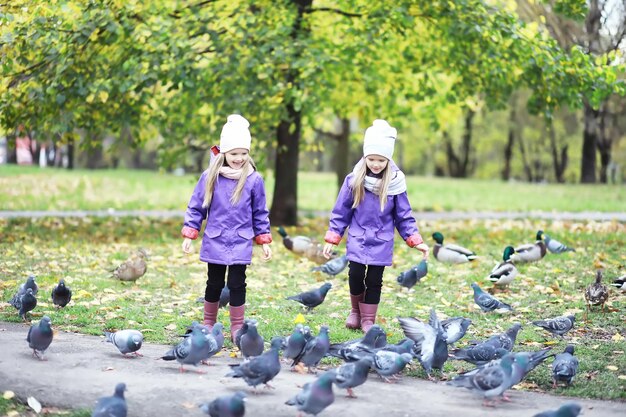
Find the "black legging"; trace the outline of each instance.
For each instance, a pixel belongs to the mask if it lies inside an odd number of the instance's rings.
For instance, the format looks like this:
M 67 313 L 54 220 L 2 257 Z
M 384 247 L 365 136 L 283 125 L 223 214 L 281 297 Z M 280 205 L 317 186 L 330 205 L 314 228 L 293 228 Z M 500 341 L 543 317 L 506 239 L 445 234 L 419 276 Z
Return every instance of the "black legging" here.
M 246 285 L 245 281 L 246 277 L 245 273 L 247 265 L 228 265 L 228 275 L 227 284 L 230 291 L 230 300 L 229 304 L 234 307 L 240 306 L 245 304 L 246 290 Z M 219 301 L 221 292 L 225 284 L 225 278 L 227 265 L 224 265 L 208 263 L 207 279 L 205 293 L 205 300 L 208 302 L 215 302 Z
M 353 295 L 358 295 L 365 292 L 364 304 L 377 304 L 380 302 L 384 268 L 384 266 L 379 266 L 371 265 L 367 266 L 356 262 L 350 261 L 349 264 L 349 281 L 350 293 Z

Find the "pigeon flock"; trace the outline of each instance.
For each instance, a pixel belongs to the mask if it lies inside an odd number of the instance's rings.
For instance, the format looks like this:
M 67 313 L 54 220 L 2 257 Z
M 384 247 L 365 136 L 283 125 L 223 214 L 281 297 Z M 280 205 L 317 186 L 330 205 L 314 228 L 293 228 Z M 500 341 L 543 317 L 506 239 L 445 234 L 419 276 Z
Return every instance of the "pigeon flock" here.
M 419 363 L 430 380 L 435 380 L 434 373 L 450 386 L 466 388 L 483 400 L 483 405 L 492 406 L 508 399 L 506 392 L 523 381 L 527 375 L 549 358 L 553 358 L 551 368 L 553 385 L 563 384 L 569 386 L 574 383 L 579 364 L 572 344 L 568 344 L 563 352 L 557 353 L 548 348 L 536 351 L 514 351 L 517 335 L 523 325 L 516 323 L 502 333 L 496 333 L 484 340 L 472 340 L 459 347 L 453 345 L 462 341 L 472 323 L 469 318 L 458 316 L 441 320 L 433 307 L 427 320 L 414 317 L 397 317 L 405 338 L 394 344 L 387 343 L 387 332 L 378 324 L 373 325 L 362 337 L 344 342 L 331 344 L 328 326 L 321 325 L 316 336 L 310 327 L 297 324 L 289 336 L 272 336 L 268 349 L 257 320 L 247 318 L 235 339 L 243 361 L 229 365 L 231 370 L 224 377 L 239 378 L 256 393 L 257 387 L 274 388 L 270 383 L 282 370 L 281 355 L 293 371 L 315 373 L 315 379 L 304 385 L 299 393 L 285 402 L 301 413 L 317 415 L 333 404 L 335 397 L 333 386 L 346 390 L 348 397 L 357 398 L 353 390 L 368 382 L 370 373 L 378 375 L 383 382 L 396 382 L 407 367 Z M 157 359 L 178 362 L 182 374 L 190 364 L 197 373 L 207 373 L 198 367 L 221 351 L 224 343 L 223 325 L 218 322 L 212 329 L 194 321 L 178 343 Z M 537 262 L 549 253 L 560 254 L 576 250 L 550 237 L 541 230 L 536 233 L 536 243 L 504 248 L 502 262 L 495 266 L 487 278 L 496 287 L 506 287 L 514 281 L 518 273 L 515 263 Z M 321 264 L 318 245 L 310 239 L 300 236 L 292 238 L 281 228 L 286 247 L 296 253 L 318 261 L 321 265 L 311 270 L 334 277 L 343 271 L 349 262 L 344 254 Z M 202 412 L 213 417 L 240 417 L 245 415 L 246 392 L 238 391 L 197 405 Z M 52 343 L 54 334 L 50 317 L 45 316 L 30 326 L 26 339 L 34 357 L 46 361 L 44 354 Z M 439 263 L 460 264 L 475 261 L 479 257 L 473 251 L 454 244 L 443 245 L 443 234 L 436 232 L 432 236 L 435 242 L 433 256 Z M 122 329 L 112 332 L 104 332 L 104 341 L 112 344 L 123 357 L 138 356 L 144 339 L 140 330 Z M 24 321 L 37 304 L 38 285 L 34 276 L 30 276 L 19 287 L 9 302 Z M 91 416 L 126 417 L 128 412 L 125 398 L 126 384 L 118 383 L 112 396 L 99 398 Z M 471 283 L 475 305 L 484 313 L 510 313 L 514 308 L 483 289 L 476 283 Z M 147 253 L 143 249 L 113 271 L 113 277 L 123 281 L 133 281 L 145 274 Z M 563 340 L 575 326 L 576 316 L 568 315 L 532 321 L 533 325 Z M 320 287 L 285 298 L 300 303 L 310 312 L 323 303 L 333 286 L 329 281 Z M 603 310 L 609 295 L 608 287 L 602 283 L 602 271 L 598 271 L 595 281 L 587 287 L 584 294 L 588 312 L 596 305 Z M 396 280 L 399 285 L 410 290 L 428 274 L 428 262 L 423 261 L 401 273 Z M 72 301 L 72 291 L 62 278 L 50 293 L 54 308 L 65 308 Z M 541 412 L 535 416 L 577 416 L 581 411 L 580 404 L 566 403 L 558 409 Z M 448 360 L 463 361 L 473 364 L 474 368 L 451 377 L 444 374 L 443 367 Z M 336 358 L 344 362 L 334 368 L 320 367 L 320 362 L 327 357 Z M 626 289 L 623 275 L 610 284 L 621 292 Z M 220 306 L 228 305 L 229 295 L 226 287 L 220 299 Z

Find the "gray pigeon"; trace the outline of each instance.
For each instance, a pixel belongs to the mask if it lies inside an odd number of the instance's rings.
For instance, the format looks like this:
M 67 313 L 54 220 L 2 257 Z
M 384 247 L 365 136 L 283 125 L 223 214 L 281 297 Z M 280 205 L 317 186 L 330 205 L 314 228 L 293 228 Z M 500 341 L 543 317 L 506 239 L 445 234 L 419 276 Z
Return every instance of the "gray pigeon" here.
M 362 352 L 364 351 L 372 353 L 376 347 L 376 341 L 385 334 L 381 327 L 377 325 L 373 325 L 364 336 L 363 338 L 347 341 L 347 342 L 332 344 L 329 349 L 328 355 L 348 361 L 353 360 L 350 356 L 358 352 Z
M 401 273 L 396 279 L 399 284 L 404 287 L 410 289 L 425 276 L 427 275 L 428 269 L 428 265 L 427 260 L 423 259 L 418 265 L 414 266 L 410 269 Z
M 553 387 L 556 387 L 558 382 L 564 382 L 569 386 L 572 382 L 577 372 L 579 364 L 578 360 L 574 355 L 574 345 L 567 345 L 563 353 L 557 354 L 552 364 Z
M 514 345 L 519 331 L 522 327 L 520 323 L 515 323 L 503 333 L 494 335 L 490 337 L 483 343 L 491 345 L 496 348 L 500 348 L 504 349 L 508 351 L 512 351 Z
M 563 244 L 557 240 L 553 239 L 548 235 L 544 233 L 543 235 L 545 244 L 548 250 L 552 253 L 559 254 L 570 251 L 575 251 L 575 249 L 567 246 Z
M 128 329 L 114 332 L 104 332 L 106 342 L 112 343 L 123 355 L 132 354 L 136 356 L 143 356 L 137 352 L 141 348 L 143 341 L 143 336 L 141 332 L 137 330 Z
M 509 352 L 506 349 L 498 348 L 486 343 L 482 343 L 458 350 L 453 353 L 452 358 L 458 360 L 462 360 L 480 366 L 501 358 Z
M 334 381 L 336 381 L 336 373 L 333 369 L 321 375 L 313 382 L 307 383 L 303 386 L 302 391 L 292 398 L 288 400 L 285 404 L 295 406 L 300 411 L 309 414 L 317 415 L 334 402 L 334 395 L 332 387 Z
M 437 369 L 442 370 L 443 366 L 448 358 L 448 346 L 446 342 L 446 334 L 441 323 L 438 319 L 434 308 L 432 308 L 430 313 L 429 324 L 424 323 L 417 319 L 413 318 L 398 318 L 406 337 L 407 337 L 415 342 L 414 351 L 420 363 L 431 380 L 431 373 L 432 369 Z
M 38 290 L 38 286 L 35 281 L 35 277 L 31 275 L 27 278 L 26 282 L 21 284 L 18 290 L 9 303 L 13 305 L 17 310 L 21 307 L 16 304 L 21 302 L 21 299 L 24 294 L 26 294 L 26 290 L 29 288 L 32 289 L 33 295 L 37 296 Z
M 566 316 L 563 316 L 551 319 L 539 320 L 531 322 L 537 326 L 541 327 L 549 332 L 553 335 L 557 335 L 561 337 L 569 331 L 574 327 L 575 317 L 574 315 L 570 315 Z
M 474 291 L 474 300 L 476 304 L 480 307 L 483 312 L 489 312 L 494 311 L 498 312 L 503 311 L 512 311 L 513 309 L 510 305 L 502 302 L 488 293 L 483 291 L 478 285 L 477 283 L 472 283 L 471 286 Z
M 24 320 L 26 320 L 26 313 L 33 310 L 37 304 L 37 299 L 34 294 L 32 288 L 27 288 L 25 294 L 21 296 L 19 303 L 19 309 L 18 313 L 20 317 Z
M 58 284 L 54 287 L 51 293 L 52 300 L 54 305 L 61 308 L 64 307 L 71 301 L 72 293 L 71 289 L 65 285 L 64 279 L 60 279 Z
M 200 404 L 199 407 L 203 412 L 211 417 L 243 417 L 245 413 L 245 399 L 246 395 L 243 391 L 239 391 L 234 394 L 220 396 L 210 402 Z
M 508 354 L 503 357 L 498 366 L 484 367 L 474 374 L 470 375 L 459 375 L 446 384 L 458 387 L 463 387 L 471 390 L 482 396 L 484 400 L 483 405 L 493 405 L 489 401 L 503 395 L 506 390 L 511 387 L 511 377 L 513 370 L 513 366 L 514 354 Z
M 53 332 L 51 328 L 51 319 L 47 316 L 43 316 L 37 325 L 33 324 L 30 328 L 26 339 L 29 344 L 29 347 L 33 349 L 33 356 L 35 356 L 41 360 L 44 360 L 44 353 L 51 343 L 53 338 Z M 38 356 L 40 352 L 42 356 Z
M 404 353 L 400 354 L 391 351 L 379 350 L 374 354 L 373 359 L 372 367 L 381 378 L 388 382 L 390 377 L 394 377 L 401 372 L 406 366 L 413 359 L 413 355 L 409 353 Z
M 247 331 L 243 334 L 241 336 L 239 340 L 239 347 L 243 357 L 246 358 L 262 355 L 264 348 L 264 338 L 258 332 L 257 325 L 257 321 L 249 321 L 248 324 Z
M 241 352 L 241 343 L 240 345 L 241 337 L 248 331 L 249 323 L 254 322 L 256 323 L 256 320 L 252 319 L 244 319 L 244 322 L 242 326 L 237 333 L 235 339 L 235 344 L 239 349 Z
M 328 331 L 328 326 L 321 326 L 319 335 L 309 340 L 305 346 L 301 354 L 295 358 L 291 366 L 294 366 L 301 362 L 311 370 L 311 369 L 316 367 L 324 356 L 328 353 L 330 346 Z
M 291 335 L 287 338 L 285 350 L 283 352 L 283 358 L 292 359 L 292 360 L 299 355 L 300 355 L 305 346 L 307 341 L 306 341 L 304 333 L 304 328 L 302 324 L 297 324 L 294 330 Z
M 279 359 L 279 351 L 282 345 L 282 338 L 278 337 L 274 337 L 271 341 L 270 349 L 262 354 L 240 364 L 229 365 L 232 370 L 226 376 L 237 378 L 243 378 L 248 385 L 254 387 L 260 384 L 265 384 L 266 387 L 273 388 L 269 383 L 280 371 L 281 367 Z
M 579 404 L 575 403 L 565 403 L 560 407 L 556 410 L 551 410 L 542 412 L 535 415 L 532 417 L 577 417 L 581 412 L 582 408 Z
M 114 395 L 109 397 L 103 397 L 98 400 L 91 416 L 94 417 L 127 417 L 127 406 L 124 394 L 127 386 L 123 383 L 116 384 Z
M 179 344 L 165 354 L 165 355 L 160 358 L 167 361 L 177 360 L 180 364 L 180 372 L 185 372 L 184 364 L 197 366 L 202 361 L 207 359 L 206 355 L 211 336 L 203 333 L 203 330 L 196 326 L 191 332 L 189 336 L 184 338 Z
M 519 352 L 515 353 L 514 361 L 518 358 L 524 357 L 528 358 L 525 362 L 527 366 L 524 370 L 523 377 L 535 368 L 549 357 L 554 356 L 551 352 L 550 354 L 551 348 L 545 348 L 541 350 L 533 352 Z M 484 367 L 499 366 L 502 358 L 497 358 L 478 366 L 477 368 L 464 372 L 458 375 L 469 376 L 478 372 Z M 504 349 L 499 348 L 498 353 L 500 357 L 506 356 L 509 352 Z
M 227 285 L 225 285 L 222 289 L 219 300 L 219 307 L 221 308 L 225 307 L 229 304 L 230 300 L 230 291 Z
M 335 370 L 336 374 L 336 379 L 335 383 L 338 388 L 347 389 L 348 397 L 356 398 L 353 392 L 353 388 L 362 385 L 367 379 L 369 370 L 373 363 L 373 357 L 363 357 L 357 361 L 344 364 Z
M 340 273 L 345 269 L 348 264 L 347 256 L 343 254 L 343 256 L 332 259 L 324 264 L 323 265 L 312 268 L 311 271 L 320 271 L 334 277 Z
M 412 349 L 415 343 L 414 341 L 408 338 L 404 338 L 395 344 L 389 345 L 389 344 L 379 349 L 398 353 L 400 354 L 405 353 L 412 353 Z
M 320 288 L 313 290 L 305 292 L 292 296 L 285 298 L 288 300 L 293 300 L 298 302 L 302 304 L 307 307 L 307 311 L 311 311 L 315 307 L 323 303 L 328 292 L 332 287 L 332 283 L 324 283 Z
M 470 319 L 462 317 L 453 317 L 440 322 L 445 331 L 447 336 L 446 341 L 448 345 L 452 345 L 463 337 L 466 333 L 468 328 L 472 323 Z

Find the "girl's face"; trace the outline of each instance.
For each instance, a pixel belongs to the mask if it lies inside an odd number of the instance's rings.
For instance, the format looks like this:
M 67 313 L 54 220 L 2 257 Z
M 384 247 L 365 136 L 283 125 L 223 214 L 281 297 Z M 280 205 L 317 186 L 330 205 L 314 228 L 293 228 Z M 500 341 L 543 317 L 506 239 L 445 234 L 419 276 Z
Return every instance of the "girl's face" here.
M 378 155 L 368 155 L 365 159 L 367 167 L 372 173 L 377 174 L 381 172 L 386 168 L 388 163 L 388 159 L 382 156 Z
M 241 148 L 237 148 L 229 151 L 224 154 L 226 162 L 231 168 L 236 169 L 241 169 L 248 160 L 249 154 L 248 150 Z

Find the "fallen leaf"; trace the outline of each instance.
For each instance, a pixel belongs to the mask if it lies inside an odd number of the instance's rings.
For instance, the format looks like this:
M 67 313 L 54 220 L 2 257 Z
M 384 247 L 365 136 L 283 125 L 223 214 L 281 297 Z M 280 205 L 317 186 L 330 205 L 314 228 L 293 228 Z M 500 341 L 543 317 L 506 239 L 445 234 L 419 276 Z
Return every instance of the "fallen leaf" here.
M 617 333 L 612 337 L 613 342 L 614 341 L 620 341 L 624 340 L 624 338 L 621 334 Z
M 294 323 L 298 324 L 299 323 L 304 323 L 307 321 L 302 313 L 299 313 L 294 320 Z
M 619 374 L 618 379 L 622 380 L 626 380 L 626 375 L 620 375 Z
M 27 402 L 29 406 L 32 409 L 38 414 L 41 412 L 42 408 L 42 407 L 39 401 L 35 398 L 31 396 L 27 398 Z
M 609 365 L 605 367 L 607 368 L 606 369 L 613 371 L 617 371 L 618 369 L 619 368 L 613 365 Z
M 13 391 L 6 391 L 3 393 L 3 397 L 5 400 L 9 400 L 13 398 L 14 398 L 15 394 Z

